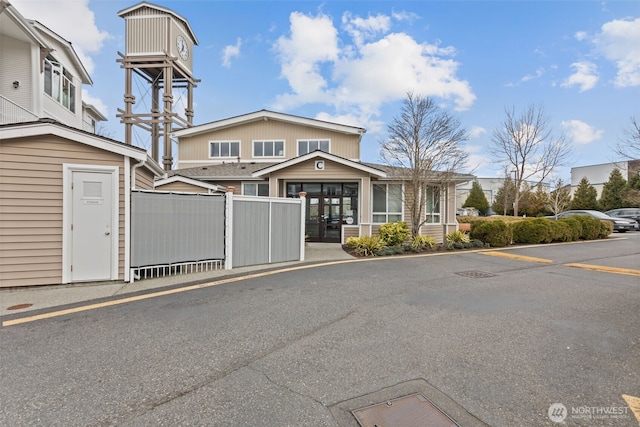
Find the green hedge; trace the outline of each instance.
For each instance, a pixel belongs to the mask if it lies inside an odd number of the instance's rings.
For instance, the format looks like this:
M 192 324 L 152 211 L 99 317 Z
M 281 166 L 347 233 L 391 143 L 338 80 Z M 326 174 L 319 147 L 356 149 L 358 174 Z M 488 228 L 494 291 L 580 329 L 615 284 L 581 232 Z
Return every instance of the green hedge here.
M 523 220 L 512 225 L 513 239 L 514 243 L 527 243 L 531 244 L 546 243 L 551 243 L 554 239 L 554 227 L 548 219 L 542 218 L 534 218 L 536 219 Z
M 471 239 L 476 239 L 486 243 L 493 247 L 503 247 L 512 243 L 512 233 L 510 228 L 503 220 L 493 220 L 491 221 L 479 221 L 473 224 L 471 230 L 470 235 Z

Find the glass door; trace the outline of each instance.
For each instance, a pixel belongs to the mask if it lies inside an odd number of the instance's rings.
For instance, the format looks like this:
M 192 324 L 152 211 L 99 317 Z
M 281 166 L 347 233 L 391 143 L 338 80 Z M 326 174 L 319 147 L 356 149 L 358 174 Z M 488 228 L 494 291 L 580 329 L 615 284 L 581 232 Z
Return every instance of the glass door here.
M 323 242 L 340 242 L 342 222 L 342 197 L 323 197 L 322 200 L 324 229 L 322 239 Z

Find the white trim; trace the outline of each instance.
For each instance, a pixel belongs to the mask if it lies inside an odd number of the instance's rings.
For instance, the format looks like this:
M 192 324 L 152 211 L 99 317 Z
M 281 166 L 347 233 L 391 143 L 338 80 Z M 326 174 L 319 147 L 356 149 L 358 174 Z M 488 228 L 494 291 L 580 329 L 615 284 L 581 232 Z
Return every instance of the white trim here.
M 206 189 L 212 192 L 226 192 L 226 187 L 221 185 L 211 184 L 198 180 L 178 175 L 175 175 L 170 177 L 154 181 L 154 190 L 159 186 L 160 186 L 176 182 L 180 182 L 192 185 Z M 164 190 L 156 190 L 159 191 L 166 191 Z
M 125 156 L 124 159 L 124 235 L 124 281 L 128 282 L 132 276 L 130 266 L 131 232 L 130 234 L 131 222 L 131 178 L 132 170 L 130 158 Z
M 276 138 L 271 139 L 253 139 L 251 142 L 251 159 L 266 159 L 268 162 L 270 158 L 272 162 L 275 160 L 277 161 L 286 158 L 286 141 L 283 137 L 282 139 Z M 255 155 L 255 149 L 254 145 L 258 142 L 263 143 L 263 153 L 264 151 L 264 142 L 282 142 L 283 146 L 282 155 L 265 156 L 266 155 L 258 156 Z M 274 152 L 275 150 L 275 143 L 274 145 Z
M 388 185 L 401 185 L 401 202 L 400 221 L 404 221 L 405 215 L 405 186 L 403 182 L 388 182 L 370 181 L 370 221 L 371 225 L 379 225 L 387 223 L 389 215 L 395 215 L 398 213 L 391 213 L 388 209 Z M 376 222 L 373 218 L 375 214 L 373 207 L 374 201 L 373 185 L 384 185 L 386 188 L 385 192 L 386 206 L 387 209 L 384 213 L 380 212 L 377 213 L 381 215 L 384 214 L 386 217 L 387 221 L 383 222 Z
M 233 159 L 237 159 L 242 157 L 241 146 L 242 145 L 240 140 L 209 140 L 207 143 L 208 159 L 215 159 L 224 160 Z M 216 143 L 220 144 L 225 143 L 229 143 L 229 152 L 231 155 L 231 144 L 236 143 L 238 144 L 238 155 L 236 156 L 228 155 L 230 156 L 211 156 L 211 144 Z
M 278 164 L 256 171 L 251 175 L 254 177 L 260 177 L 285 168 L 304 162 L 311 159 L 321 158 L 371 174 L 382 178 L 386 178 L 386 173 L 378 169 L 370 167 L 359 162 L 355 162 L 332 154 L 321 151 L 315 151 L 298 157 L 284 161 Z
M 269 181 L 246 181 L 244 180 L 240 182 L 240 189 L 243 196 L 264 197 L 270 197 L 270 192 L 271 186 Z M 256 185 L 256 195 L 249 195 L 245 194 L 245 190 L 244 186 L 247 184 L 251 184 Z M 260 184 L 267 185 L 269 189 L 269 196 L 259 196 L 259 192 L 258 187 Z
M 296 155 L 299 156 L 311 153 L 315 151 L 321 151 L 329 153 L 331 153 L 331 138 L 298 138 L 300 139 L 296 139 Z M 317 149 L 312 151 L 308 151 L 309 147 L 308 144 L 311 141 L 318 141 L 316 142 L 327 141 L 328 143 L 328 147 L 327 151 L 321 150 L 319 146 Z M 302 155 L 299 151 L 299 143 L 303 141 L 308 143 L 307 144 L 307 152 L 303 154 Z
M 189 136 L 193 136 L 211 131 L 218 130 L 228 127 L 236 126 L 243 123 L 259 120 L 274 120 L 291 123 L 333 131 L 346 134 L 358 135 L 362 136 L 366 131 L 364 128 L 328 122 L 265 110 L 261 110 L 256 112 L 246 114 L 188 128 L 178 130 L 173 132 L 173 136 L 180 137 Z
M 70 234 L 70 229 L 72 222 L 72 207 L 73 205 L 71 187 L 74 172 L 86 172 L 111 173 L 113 180 L 113 202 L 112 219 L 113 229 L 118 231 L 111 233 L 112 256 L 111 275 L 110 280 L 118 280 L 118 255 L 120 233 L 119 220 L 119 166 L 106 166 L 79 164 L 69 164 L 63 163 L 63 234 L 62 269 L 62 283 L 72 283 L 72 277 L 70 269 L 73 256 L 72 252 Z

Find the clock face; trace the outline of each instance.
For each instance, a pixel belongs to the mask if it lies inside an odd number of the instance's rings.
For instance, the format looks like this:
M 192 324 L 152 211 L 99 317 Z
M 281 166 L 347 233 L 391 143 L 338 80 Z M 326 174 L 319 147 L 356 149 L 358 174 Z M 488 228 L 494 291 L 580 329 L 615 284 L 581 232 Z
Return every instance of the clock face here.
M 186 61 L 188 59 L 189 55 L 188 49 L 188 45 L 186 41 L 182 36 L 178 35 L 176 40 L 177 44 L 178 53 L 180 57 L 181 58 Z

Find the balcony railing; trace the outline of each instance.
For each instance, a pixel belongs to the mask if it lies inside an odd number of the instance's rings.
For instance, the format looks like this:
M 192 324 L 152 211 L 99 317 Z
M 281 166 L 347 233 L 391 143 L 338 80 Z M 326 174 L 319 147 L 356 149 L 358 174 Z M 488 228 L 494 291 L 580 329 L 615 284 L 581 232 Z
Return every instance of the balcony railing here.
M 25 122 L 35 121 L 38 120 L 38 116 L 1 95 L 0 96 L 0 124 L 5 124 Z

